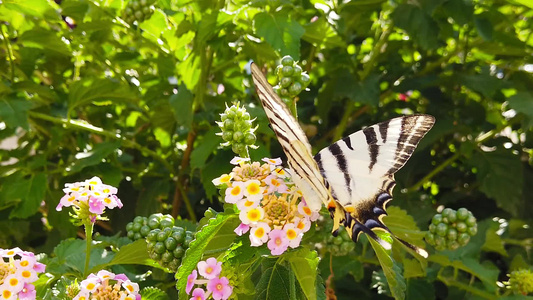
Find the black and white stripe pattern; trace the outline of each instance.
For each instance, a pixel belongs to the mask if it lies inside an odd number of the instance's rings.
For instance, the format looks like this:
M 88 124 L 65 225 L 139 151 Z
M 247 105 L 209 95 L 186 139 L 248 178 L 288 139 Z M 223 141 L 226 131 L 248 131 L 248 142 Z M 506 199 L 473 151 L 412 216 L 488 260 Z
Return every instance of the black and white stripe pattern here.
M 313 159 L 310 145 L 305 134 L 293 116 L 256 65 L 251 63 L 251 71 L 257 92 L 272 127 L 288 159 L 294 181 L 301 191 L 309 207 L 317 212 L 323 203 L 328 209 L 334 221 L 333 235 L 342 223 L 355 242 L 361 233 L 365 233 L 385 247 L 390 249 L 390 244 L 380 239 L 371 229 L 390 231 L 381 220 L 386 214 L 386 205 L 392 198 L 392 190 L 395 185 L 394 174 L 407 162 L 420 140 L 434 124 L 434 117 L 427 115 L 416 115 L 400 117 L 368 127 L 345 138 L 320 151 Z M 424 250 L 398 239 L 401 242 L 423 256 L 428 256 Z

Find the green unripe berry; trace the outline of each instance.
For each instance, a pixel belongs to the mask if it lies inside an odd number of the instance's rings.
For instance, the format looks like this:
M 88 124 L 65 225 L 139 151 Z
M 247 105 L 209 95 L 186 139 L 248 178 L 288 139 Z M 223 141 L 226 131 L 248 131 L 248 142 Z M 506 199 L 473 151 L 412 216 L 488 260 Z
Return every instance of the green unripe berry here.
M 185 231 L 183 228 L 179 227 L 174 227 L 173 230 L 172 234 L 172 238 L 174 238 L 178 244 L 182 244 L 184 242 L 186 235 Z
M 287 106 L 292 105 L 293 101 L 290 98 L 286 97 L 281 97 L 281 99 Z
M 436 228 L 436 232 L 438 235 L 443 237 L 446 236 L 448 228 L 448 226 L 444 223 L 439 223 Z
M 155 242 L 157 239 L 157 234 L 158 232 L 154 230 L 152 231 L 150 231 L 146 236 L 146 240 L 150 242 Z
M 133 222 L 129 222 L 126 226 L 126 231 L 132 231 L 133 225 L 134 225 Z
M 435 246 L 438 247 L 444 246 L 445 248 L 446 244 L 446 239 L 442 236 L 438 235 L 436 236 L 435 237 Z
M 465 221 L 466 225 L 470 227 L 474 226 L 476 225 L 476 221 L 477 221 L 475 217 L 473 216 L 469 216 Z
M 148 0 L 140 0 L 140 2 L 141 6 L 146 7 L 144 6 L 149 6 L 149 4 Z
M 299 94 L 302 90 L 303 89 L 301 83 L 299 82 L 294 82 L 289 88 L 289 92 L 291 95 L 295 95 Z
M 161 261 L 166 264 L 171 262 L 174 258 L 173 254 L 172 253 L 167 251 L 168 252 L 164 252 L 161 257 Z
M 143 225 L 144 219 L 142 216 L 136 216 L 133 221 L 135 223 L 137 223 Z
M 245 112 L 242 117 L 242 119 L 247 121 L 251 119 L 251 117 L 249 113 L 247 112 Z
M 284 66 L 292 66 L 294 64 L 294 60 L 291 56 L 287 55 L 288 56 L 284 56 L 281 60 L 281 64 Z
M 126 6 L 125 11 L 124 9 L 124 14 L 127 16 L 131 16 L 133 14 L 133 10 L 130 6 Z
M 194 238 L 193 233 L 189 231 L 187 231 L 186 234 L 185 240 L 183 244 L 183 247 L 188 248 L 190 243 Z
M 447 218 L 450 223 L 454 223 L 457 219 L 457 215 L 455 210 L 452 210 L 448 213 Z
M 143 238 L 143 237 L 139 232 L 135 232 L 137 233 L 134 233 L 133 240 L 135 240 L 135 241 Z
M 138 1 L 133 1 L 131 2 L 131 6 L 134 10 L 138 10 L 140 7 L 140 2 Z
M 153 251 L 149 253 L 149 257 L 154 260 L 157 261 L 159 261 L 161 258 L 161 254 L 156 253 L 156 252 Z
M 282 71 L 283 65 L 279 65 L 276 67 L 275 74 L 279 77 L 283 76 L 282 75 Z
M 435 226 L 439 224 L 440 223 L 442 223 L 443 218 L 441 214 L 437 214 L 432 218 L 432 222 L 431 223 L 435 225 Z
M 152 14 L 152 11 L 150 7 L 148 6 L 146 6 L 142 8 L 142 11 L 145 16 L 147 16 L 147 20 Z
M 231 119 L 231 120 L 235 119 L 236 115 L 236 111 L 238 110 L 233 106 L 228 110 L 226 110 L 227 119 Z M 232 108 L 235 108 L 235 109 L 232 110 Z
M 240 142 L 244 137 L 244 135 L 242 131 L 235 131 L 233 135 L 233 140 L 237 142 Z
M 469 211 L 465 208 L 459 208 L 457 211 L 457 219 L 463 221 L 467 219 L 469 215 Z
M 251 145 L 255 144 L 256 140 L 256 136 L 252 133 L 248 132 L 245 136 L 244 140 L 245 144 L 250 145 Z
M 467 229 L 467 233 L 471 236 L 473 236 L 477 234 L 477 226 L 472 226 L 474 227 L 470 227 Z
M 134 240 L 134 238 L 135 232 L 133 231 L 129 231 L 127 232 L 127 236 L 130 240 Z
M 429 225 L 429 231 L 432 233 L 436 233 L 436 226 L 437 228 L 436 224 L 433 224 L 433 223 Z
M 155 246 L 156 242 L 152 241 L 151 241 L 147 243 L 147 249 L 150 253 L 152 251 Z
M 144 21 L 144 15 L 142 11 L 140 10 L 136 10 L 134 14 L 135 18 L 140 22 Z
M 294 70 L 292 76 L 296 78 L 300 78 L 302 74 L 303 70 L 302 69 L 299 65 L 295 65 L 293 66 Z
M 177 241 L 172 237 L 168 237 L 164 242 L 166 249 L 171 251 L 175 249 L 178 245 Z
M 448 245 L 448 249 L 453 250 L 459 249 L 460 245 L 457 241 L 453 240 L 454 241 L 449 241 L 447 247 Z
M 163 214 L 161 213 L 155 213 L 151 215 L 148 218 L 148 220 L 154 219 L 159 221 L 163 218 Z
M 175 271 L 179 268 L 181 261 L 180 259 L 174 258 L 173 259 L 171 262 L 169 262 L 167 266 L 170 270 Z
M 135 232 L 139 232 L 142 226 L 142 224 L 136 223 L 134 223 L 133 226 L 132 230 Z
M 281 88 L 279 94 L 281 98 L 290 96 L 289 90 L 285 88 Z
M 458 243 L 462 246 L 466 245 L 469 241 L 471 236 L 466 233 L 461 233 L 460 235 L 459 233 L 458 240 L 457 238 Z
M 292 84 L 293 80 L 291 77 L 283 77 L 280 81 L 280 86 L 284 88 L 287 88 Z
M 222 139 L 227 142 L 227 141 L 231 141 L 233 138 L 233 131 L 223 131 L 222 134 Z
M 144 237 L 145 237 L 150 233 L 151 229 L 148 225 L 143 225 L 140 230 L 139 233 Z
M 172 227 L 174 224 L 174 219 L 173 217 L 169 215 L 164 215 L 160 222 L 160 228 L 163 229 L 168 227 Z
M 294 68 L 291 66 L 284 66 L 282 69 L 281 74 L 282 72 L 282 76 L 287 77 L 288 77 L 292 76 L 294 72 Z
M 300 80 L 299 80 L 304 88 L 306 88 L 310 83 L 310 78 L 308 74 L 304 73 L 302 74 L 301 75 Z
M 435 235 L 433 233 L 429 232 L 427 232 L 425 236 L 426 241 L 431 245 L 435 245 Z
M 173 255 L 175 258 L 179 258 L 183 257 L 183 256 L 185 252 L 184 248 L 182 246 L 178 246 L 172 251 Z
M 163 254 L 166 250 L 165 246 L 163 242 L 157 242 L 154 246 L 153 251 L 158 254 Z
M 242 143 L 234 143 L 232 146 L 232 151 L 237 154 L 239 154 L 243 152 L 244 152 L 246 146 Z
M 442 212 L 443 219 L 444 218 L 448 218 L 449 213 L 453 211 L 451 208 L 445 208 Z
M 454 228 L 449 228 L 447 233 L 447 237 L 449 241 L 453 241 L 457 239 L 458 234 L 457 230 L 453 229 Z
M 234 129 L 235 123 L 233 119 L 234 118 L 229 118 L 225 120 L 223 126 L 224 126 L 224 130 L 231 131 L 235 130 Z
M 160 219 L 158 218 L 150 218 L 148 221 L 148 225 L 151 229 L 155 229 L 159 228 L 160 223 Z
M 158 233 L 157 236 L 156 240 L 159 242 L 164 242 L 167 238 L 169 236 L 168 232 L 164 231 L 162 231 Z
M 230 107 L 229 106 L 229 111 L 233 113 L 237 113 L 237 112 L 239 108 L 237 106 L 233 105 Z
M 343 239 L 340 237 L 335 237 L 333 240 L 333 244 L 338 246 L 342 244 L 343 243 Z
M 457 231 L 463 233 L 461 232 L 466 232 L 467 228 L 468 228 L 466 224 L 463 222 L 458 222 L 457 224 L 456 222 L 456 227 Z

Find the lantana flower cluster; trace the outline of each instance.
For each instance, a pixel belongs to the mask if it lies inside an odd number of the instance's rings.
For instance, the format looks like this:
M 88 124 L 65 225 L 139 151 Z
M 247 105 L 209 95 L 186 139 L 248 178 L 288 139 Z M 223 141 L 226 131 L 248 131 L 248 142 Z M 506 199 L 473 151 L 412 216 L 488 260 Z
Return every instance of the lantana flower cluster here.
M 213 180 L 214 184 L 221 189 L 225 189 L 225 202 L 235 204 L 239 210 L 239 217 L 242 223 L 234 230 L 239 236 L 249 232 L 251 246 L 258 247 L 266 243 L 272 255 L 282 255 L 289 247 L 294 248 L 298 247 L 305 232 L 309 230 L 311 223 L 319 217 L 319 213 L 311 210 L 302 198 L 301 193 L 293 183 L 289 171 L 281 167 L 281 159 L 263 158 L 263 165 L 258 162 L 249 163 L 249 159 L 236 157 L 230 162 L 236 166 L 230 174 L 225 174 Z
M 35 287 L 33 284 L 38 278 L 38 273 L 43 273 L 45 270 L 45 265 L 41 263 L 37 262 L 35 255 L 33 253 L 24 251 L 19 248 L 15 248 L 11 249 L 0 249 L 0 255 L 2 258 L 0 261 L 0 299 L 19 299 L 23 300 L 28 299 L 36 299 L 36 294 Z
M 129 278 L 124 274 L 115 274 L 106 270 L 102 270 L 95 274 L 91 274 L 84 280 L 80 284 L 80 289 L 77 295 L 72 299 L 75 300 L 103 299 L 110 300 L 140 300 L 141 296 L 139 293 L 139 285 L 129 280 Z
M 62 190 L 66 193 L 61 199 L 55 210 L 61 211 L 63 207 L 67 207 L 74 206 L 75 218 L 82 221 L 88 219 L 93 223 L 103 214 L 106 208 L 111 209 L 116 207 L 120 208 L 124 205 L 116 195 L 118 189 L 107 184 L 103 184 L 100 178 L 96 176 L 82 182 L 69 183 L 65 184 L 65 188 Z
M 200 261 L 197 265 L 197 269 L 193 270 L 191 274 L 187 277 L 186 293 L 192 296 L 191 300 L 204 300 L 209 299 L 210 295 L 215 300 L 224 300 L 229 298 L 233 292 L 233 287 L 229 285 L 229 281 L 227 277 L 221 276 L 222 266 L 222 262 L 217 261 L 215 258 L 209 258 L 205 261 Z M 201 287 L 199 287 L 206 284 L 206 291 Z M 196 285 L 197 287 L 193 289 Z

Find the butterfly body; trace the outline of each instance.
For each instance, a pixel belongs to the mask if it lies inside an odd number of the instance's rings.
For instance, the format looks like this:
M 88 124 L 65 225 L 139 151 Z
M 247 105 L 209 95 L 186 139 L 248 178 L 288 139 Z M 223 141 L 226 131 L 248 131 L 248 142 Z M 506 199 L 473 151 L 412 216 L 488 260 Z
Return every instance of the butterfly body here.
M 300 126 L 256 65 L 251 63 L 252 75 L 257 92 L 272 127 L 287 157 L 289 166 L 293 171 L 293 180 L 301 191 L 308 206 L 313 210 L 318 211 L 324 203 L 334 221 L 333 234 L 336 235 L 340 225 L 344 225 L 353 240 L 357 241 L 361 233 L 365 233 L 390 250 L 390 244 L 379 238 L 373 230 L 390 231 L 381 220 L 386 214 L 386 205 L 392 198 L 392 191 L 395 185 L 394 174 L 407 162 L 420 140 L 431 128 L 435 122 L 434 117 L 427 115 L 413 115 L 400 117 L 367 127 L 348 136 L 323 149 L 313 157 L 310 143 Z M 425 251 L 402 240 L 398 239 L 402 243 L 423 256 L 428 256 Z

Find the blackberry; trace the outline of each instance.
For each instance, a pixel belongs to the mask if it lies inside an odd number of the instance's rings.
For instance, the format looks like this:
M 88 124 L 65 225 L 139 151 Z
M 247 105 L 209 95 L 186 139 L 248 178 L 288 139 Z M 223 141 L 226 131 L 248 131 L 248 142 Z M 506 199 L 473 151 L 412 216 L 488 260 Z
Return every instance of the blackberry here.
M 429 230 L 426 234 L 425 238 L 428 244 L 434 246 L 436 250 L 441 251 L 446 249 L 450 250 L 454 250 L 467 244 L 472 236 L 477 235 L 477 221 L 473 214 L 465 208 L 461 208 L 456 211 L 450 208 L 446 208 L 439 214 L 434 215 L 429 226 Z

